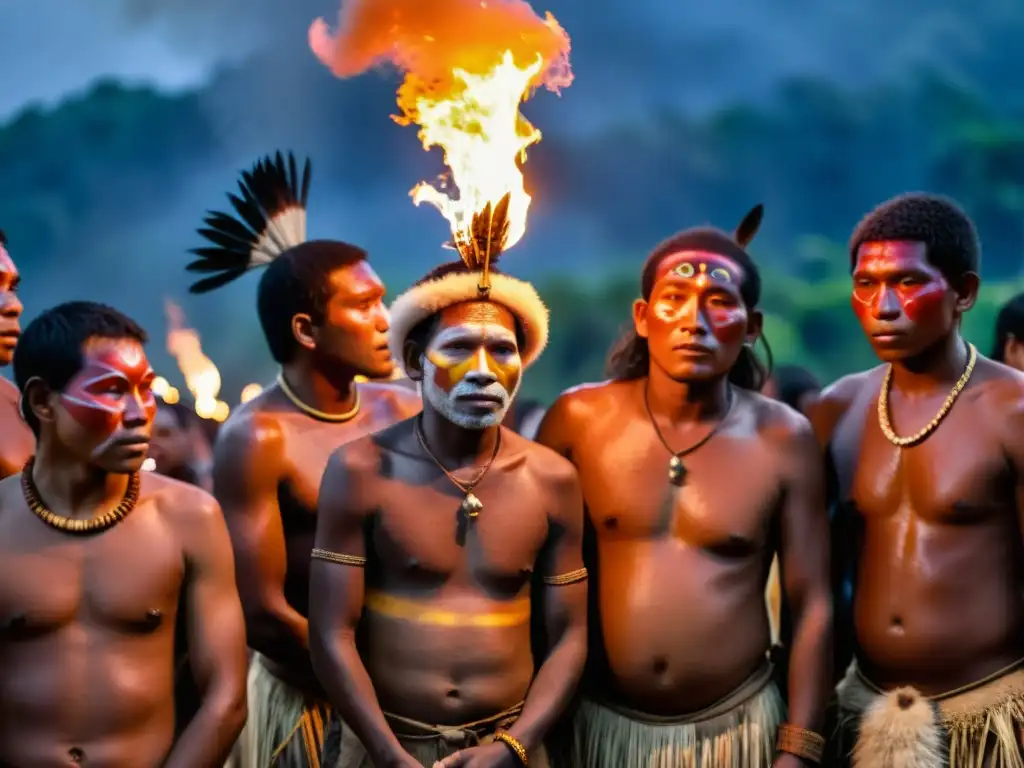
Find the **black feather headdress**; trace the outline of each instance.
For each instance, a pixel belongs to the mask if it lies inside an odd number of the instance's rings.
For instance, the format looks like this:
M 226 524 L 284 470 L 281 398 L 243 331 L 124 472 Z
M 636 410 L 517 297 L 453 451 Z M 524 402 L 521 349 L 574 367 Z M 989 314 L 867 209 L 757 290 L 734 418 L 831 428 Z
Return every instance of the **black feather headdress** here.
M 462 261 L 470 271 L 482 273 L 477 291 L 485 295 L 490 291 L 490 268 L 497 262 L 507 243 L 509 228 L 508 215 L 511 193 L 507 193 L 494 206 L 489 202 L 482 211 L 475 213 L 468 233 L 456 233 L 452 245 L 458 252 Z
M 187 271 L 211 275 L 191 285 L 190 292 L 194 294 L 209 292 L 234 280 L 250 269 L 267 265 L 283 252 L 306 241 L 306 205 L 311 175 L 311 163 L 307 158 L 300 174 L 294 155 L 289 152 L 286 157 L 279 151 L 273 157 L 267 156 L 259 160 L 250 171 L 243 171 L 238 183 L 240 195 L 227 194 L 236 215 L 209 210 L 204 220 L 205 226 L 197 232 L 212 245 L 191 250 L 198 258 L 186 267 Z

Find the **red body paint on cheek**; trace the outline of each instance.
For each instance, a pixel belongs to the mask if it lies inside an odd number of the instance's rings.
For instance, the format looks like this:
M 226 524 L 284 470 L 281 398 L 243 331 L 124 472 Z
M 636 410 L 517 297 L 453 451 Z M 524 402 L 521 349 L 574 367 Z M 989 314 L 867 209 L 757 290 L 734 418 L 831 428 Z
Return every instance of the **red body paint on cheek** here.
M 137 404 L 146 420 L 152 422 L 156 413 L 156 399 L 150 387 L 153 373 L 144 354 L 139 349 L 129 346 L 103 350 L 95 355 L 88 355 L 83 369 L 69 384 L 62 398 L 67 412 L 86 429 L 108 437 L 124 422 L 127 404 Z
M 746 334 L 747 322 L 746 314 L 741 308 L 731 307 L 710 307 L 707 313 L 710 329 L 717 340 L 724 345 L 731 345 L 743 340 Z
M 898 295 L 904 312 L 909 320 L 916 324 L 929 320 L 941 312 L 945 300 L 946 288 L 944 284 L 934 281 L 928 283 L 901 290 Z
M 64 404 L 67 411 L 76 421 L 89 431 L 102 434 L 108 436 L 114 432 L 123 420 L 124 410 L 123 406 L 113 406 L 108 403 L 104 403 L 90 393 L 70 388 L 64 398 Z

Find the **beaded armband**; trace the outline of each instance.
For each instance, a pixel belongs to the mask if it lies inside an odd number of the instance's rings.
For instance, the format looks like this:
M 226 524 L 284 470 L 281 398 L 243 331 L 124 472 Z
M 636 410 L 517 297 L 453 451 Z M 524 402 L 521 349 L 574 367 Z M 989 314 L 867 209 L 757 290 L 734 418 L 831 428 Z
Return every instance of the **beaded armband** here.
M 365 567 L 368 558 L 361 556 L 342 554 L 319 548 L 313 548 L 311 554 L 312 558 L 319 559 L 330 562 L 345 565 L 356 567 Z
M 556 586 L 566 586 L 586 580 L 588 576 L 587 568 L 583 567 L 563 574 L 543 577 L 543 583 L 547 585 Z
M 526 750 L 522 743 L 512 735 L 505 731 L 498 731 L 494 737 L 495 741 L 501 742 L 513 752 L 523 768 L 527 768 L 528 764 L 528 758 Z
M 776 748 L 778 752 L 785 752 L 820 765 L 824 754 L 825 740 L 822 736 L 812 731 L 788 724 L 781 724 L 778 730 Z

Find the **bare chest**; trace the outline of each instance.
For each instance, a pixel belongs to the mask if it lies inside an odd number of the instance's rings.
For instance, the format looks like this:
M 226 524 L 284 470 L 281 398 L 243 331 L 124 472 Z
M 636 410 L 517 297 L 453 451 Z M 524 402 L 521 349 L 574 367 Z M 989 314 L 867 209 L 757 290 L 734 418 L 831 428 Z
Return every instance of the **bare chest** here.
M 670 452 L 644 427 L 633 426 L 602 439 L 589 439 L 581 451 L 574 455 L 583 485 L 589 517 L 600 537 L 631 539 L 673 538 L 694 547 L 757 550 L 766 540 L 772 518 L 780 496 L 780 481 L 777 463 L 757 438 L 726 434 L 717 435 L 695 452 L 682 458 L 684 477 L 679 485 L 670 482 Z
M 878 424 L 875 400 L 859 411 L 859 421 L 843 425 L 837 435 L 837 466 L 844 491 L 868 522 L 910 515 L 924 523 L 962 525 L 984 521 L 1013 503 L 1012 474 L 997 437 L 989 433 L 983 420 L 969 407 L 954 408 L 938 428 L 918 445 L 899 448 L 887 439 Z
M 484 507 L 472 519 L 461 509 L 465 495 L 449 481 L 421 463 L 398 459 L 397 474 L 407 480 L 381 481 L 378 510 L 371 534 L 371 552 L 382 576 L 396 584 L 402 582 L 439 587 L 445 584 L 477 585 L 501 595 L 517 595 L 528 581 L 547 539 L 551 499 L 522 468 L 503 471 L 494 468 L 473 491 Z
M 9 642 L 38 637 L 82 624 L 122 633 L 148 634 L 173 625 L 184 578 L 184 561 L 179 543 L 152 508 L 140 506 L 131 516 L 111 530 L 90 538 L 73 537 L 47 527 L 22 507 L 5 514 L 0 533 L 0 637 Z

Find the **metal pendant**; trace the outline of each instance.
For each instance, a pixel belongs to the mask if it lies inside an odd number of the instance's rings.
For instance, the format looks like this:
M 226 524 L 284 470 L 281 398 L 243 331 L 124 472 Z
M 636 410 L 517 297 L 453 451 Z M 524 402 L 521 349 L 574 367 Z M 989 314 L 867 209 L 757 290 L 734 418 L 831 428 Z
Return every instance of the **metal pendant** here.
M 461 509 L 466 516 L 470 518 L 476 518 L 483 509 L 483 503 L 470 491 L 466 496 L 461 505 Z
M 684 481 L 687 471 L 683 464 L 681 459 L 677 456 L 672 456 L 669 463 L 669 470 L 668 474 L 670 483 L 677 486 L 682 485 Z

